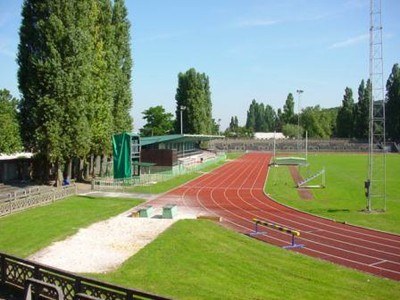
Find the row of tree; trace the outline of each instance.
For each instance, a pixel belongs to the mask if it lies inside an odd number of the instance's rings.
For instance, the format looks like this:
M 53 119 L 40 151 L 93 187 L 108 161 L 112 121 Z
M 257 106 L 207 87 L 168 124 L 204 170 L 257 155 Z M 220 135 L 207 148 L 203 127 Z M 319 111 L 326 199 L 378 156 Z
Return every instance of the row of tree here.
M 225 136 L 236 137 L 249 137 L 255 132 L 270 132 L 274 131 L 281 132 L 290 137 L 304 136 L 306 130 L 310 138 L 353 138 L 367 140 L 369 129 L 369 110 L 371 94 L 371 84 L 369 80 L 366 83 L 363 79 L 358 88 L 358 98 L 355 104 L 352 89 L 346 86 L 341 107 L 324 109 L 319 106 L 309 107 L 303 108 L 299 115 L 294 112 L 294 100 L 293 95 L 289 93 L 282 109 L 279 108 L 276 113 L 271 106 L 259 103 L 255 100 L 252 101 L 247 112 L 246 126 L 240 127 L 237 116 L 233 116 L 228 127 L 225 132 Z M 386 90 L 386 127 L 387 137 L 391 140 L 400 141 L 400 74 L 399 65 L 395 64 L 387 81 Z
M 18 76 L 19 88 L 22 95 L 19 105 L 22 137 L 25 148 L 37 153 L 45 165 L 46 175 L 50 165 L 55 165 L 57 169 L 77 157 L 85 160 L 92 155 L 110 155 L 111 147 L 110 138 L 113 133 L 132 130 L 132 120 L 129 113 L 132 105 L 131 82 L 132 59 L 130 49 L 130 26 L 124 0 L 25 0 L 22 9 L 22 23 L 20 29 L 20 40 L 17 59 L 19 67 Z

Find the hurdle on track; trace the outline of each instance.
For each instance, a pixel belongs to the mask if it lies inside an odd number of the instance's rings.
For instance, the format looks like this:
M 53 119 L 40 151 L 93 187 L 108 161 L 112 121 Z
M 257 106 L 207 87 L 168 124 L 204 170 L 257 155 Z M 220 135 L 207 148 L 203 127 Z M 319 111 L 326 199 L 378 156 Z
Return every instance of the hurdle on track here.
M 296 244 L 295 239 L 295 237 L 299 237 L 300 236 L 300 232 L 295 230 L 284 227 L 270 222 L 264 221 L 254 218 L 253 220 L 255 224 L 255 228 L 253 232 L 250 233 L 251 236 L 263 234 L 266 234 L 266 232 L 260 231 L 258 227 L 260 225 L 278 230 L 292 235 L 291 244 L 292 245 L 286 246 L 281 247 L 286 249 L 297 248 L 302 248 L 305 246 L 302 244 Z

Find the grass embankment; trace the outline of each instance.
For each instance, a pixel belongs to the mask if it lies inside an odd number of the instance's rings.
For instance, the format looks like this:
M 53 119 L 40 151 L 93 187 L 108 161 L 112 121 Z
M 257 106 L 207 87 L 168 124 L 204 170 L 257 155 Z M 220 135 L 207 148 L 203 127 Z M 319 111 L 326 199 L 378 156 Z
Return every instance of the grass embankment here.
M 85 227 L 95 222 L 107 219 L 131 208 L 141 203 L 141 200 L 113 198 L 87 197 L 81 196 L 73 196 L 49 205 L 34 208 L 8 216 L 0 218 L 0 250 L 9 254 L 13 254 L 22 257 L 26 257 L 47 246 L 56 241 L 61 240 L 77 232 L 80 228 Z
M 313 174 L 325 167 L 326 171 L 326 188 L 310 190 L 314 196 L 314 200 L 302 200 L 299 196 L 293 180 L 287 167 L 281 166 L 274 168 L 270 168 L 268 180 L 266 186 L 266 192 L 279 202 L 295 207 L 301 210 L 326 217 L 359 225 L 391 232 L 400 233 L 400 155 L 387 155 L 387 210 L 384 214 L 375 212 L 369 214 L 361 211 L 366 207 L 366 201 L 364 185 L 367 176 L 368 164 L 368 157 L 364 154 L 312 154 L 307 157 L 310 164 L 308 174 Z M 373 208 L 382 208 L 384 203 L 372 201 Z M 303 178 L 307 178 L 307 170 L 304 166 L 300 168 Z M 316 178 L 313 183 L 317 183 L 322 179 Z
M 243 153 L 238 153 L 227 153 L 227 161 L 220 161 L 209 165 L 205 167 L 198 171 L 194 171 L 194 172 L 178 176 L 166 181 L 147 186 L 136 186 L 132 188 L 127 189 L 126 191 L 130 192 L 150 194 L 157 194 L 164 193 L 185 183 L 203 175 L 205 172 L 209 172 L 225 164 L 228 160 L 232 160 L 237 158 L 243 155 Z
M 400 293 L 400 283 L 393 281 L 379 278 L 329 263 L 280 249 L 239 234 L 207 221 L 184 220 L 176 223 L 114 272 L 92 276 L 126 286 L 134 287 L 179 299 L 318 299 L 322 298 L 327 299 L 396 299 Z

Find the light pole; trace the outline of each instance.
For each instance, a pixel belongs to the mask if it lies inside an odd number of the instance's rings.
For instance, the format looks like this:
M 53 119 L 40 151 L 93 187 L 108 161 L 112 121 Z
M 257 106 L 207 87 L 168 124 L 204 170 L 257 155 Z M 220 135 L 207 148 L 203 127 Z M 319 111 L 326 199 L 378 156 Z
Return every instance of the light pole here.
M 186 106 L 180 105 L 180 119 L 181 131 L 181 135 L 183 135 L 183 110 L 187 109 L 186 108 Z
M 297 139 L 297 149 L 299 154 L 300 152 L 300 103 L 301 95 L 304 91 L 299 89 L 295 91 L 298 93 L 298 110 L 297 108 L 298 114 L 298 118 Z

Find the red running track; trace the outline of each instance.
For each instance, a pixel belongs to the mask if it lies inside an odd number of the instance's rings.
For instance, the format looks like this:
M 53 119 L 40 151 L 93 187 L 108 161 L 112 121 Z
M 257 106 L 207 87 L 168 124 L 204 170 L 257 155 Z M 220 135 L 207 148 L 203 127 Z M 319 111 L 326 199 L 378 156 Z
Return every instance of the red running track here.
M 250 153 L 237 160 L 227 164 L 216 170 L 184 185 L 162 196 L 154 201 L 173 200 L 178 204 L 183 204 L 191 208 L 199 209 L 223 218 L 224 225 L 241 233 L 247 234 L 254 230 L 253 218 L 265 220 L 300 231 L 302 235 L 295 241 L 305 245 L 305 247 L 291 250 L 353 268 L 395 280 L 400 280 L 400 236 L 396 235 L 338 223 L 289 208 L 274 201 L 264 194 L 263 188 L 268 174 L 268 166 L 271 156 L 267 153 Z M 269 233 L 265 235 L 256 235 L 257 239 L 279 246 L 290 245 L 292 235 L 271 229 L 265 229 Z

